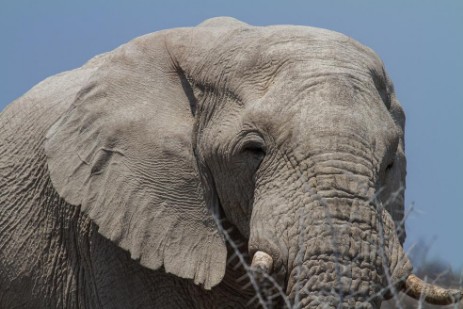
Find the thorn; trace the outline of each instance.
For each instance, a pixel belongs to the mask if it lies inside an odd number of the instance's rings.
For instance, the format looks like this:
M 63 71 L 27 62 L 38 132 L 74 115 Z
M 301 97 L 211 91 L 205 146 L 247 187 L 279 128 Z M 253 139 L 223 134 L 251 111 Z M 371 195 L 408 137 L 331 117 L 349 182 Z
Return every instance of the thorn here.
M 248 278 L 248 274 L 247 273 L 241 276 L 242 277 L 237 278 L 237 281 L 240 282 L 243 280 Z
M 258 298 L 258 294 L 257 294 L 251 298 L 247 303 L 246 306 L 250 306 L 251 305 L 255 302 L 258 302 L 259 296 Z

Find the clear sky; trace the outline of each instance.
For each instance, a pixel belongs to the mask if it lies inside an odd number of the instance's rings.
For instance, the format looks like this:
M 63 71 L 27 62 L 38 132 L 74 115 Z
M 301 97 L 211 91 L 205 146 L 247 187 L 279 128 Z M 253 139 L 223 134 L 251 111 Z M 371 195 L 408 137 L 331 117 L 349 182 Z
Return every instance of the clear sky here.
M 420 241 L 430 243 L 429 258 L 439 258 L 457 268 L 463 266 L 463 1 L 426 1 L 396 1 L 348 0 L 292 1 L 215 0 L 203 1 L 181 0 L 151 1 L 85 0 L 74 1 L 30 0 L 0 1 L 0 109 L 48 76 L 80 66 L 88 59 L 100 53 L 111 50 L 137 36 L 163 29 L 182 26 L 193 26 L 208 18 L 218 16 L 232 16 L 254 25 L 285 24 L 307 25 L 326 28 L 344 33 L 372 48 L 381 56 L 395 85 L 398 96 L 407 114 L 406 139 L 406 150 L 408 158 L 408 169 L 406 199 L 407 209 L 414 205 L 408 221 L 406 249 Z

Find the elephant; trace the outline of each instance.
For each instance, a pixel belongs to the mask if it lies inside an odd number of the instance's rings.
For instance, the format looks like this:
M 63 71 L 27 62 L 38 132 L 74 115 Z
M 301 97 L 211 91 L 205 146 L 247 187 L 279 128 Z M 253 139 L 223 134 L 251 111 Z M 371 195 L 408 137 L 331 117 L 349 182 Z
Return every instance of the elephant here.
M 436 303 L 458 302 L 462 292 L 430 285 L 416 277 L 403 247 L 405 236 L 404 194 L 406 161 L 404 150 L 404 115 L 382 61 L 373 50 L 338 32 L 303 26 L 277 26 L 255 27 L 229 17 L 211 18 L 194 27 L 170 29 L 145 35 L 92 59 L 79 68 L 47 78 L 4 109 L 0 117 L 0 308 L 207 308 L 284 307 L 305 308 L 379 308 L 381 302 L 401 292 Z

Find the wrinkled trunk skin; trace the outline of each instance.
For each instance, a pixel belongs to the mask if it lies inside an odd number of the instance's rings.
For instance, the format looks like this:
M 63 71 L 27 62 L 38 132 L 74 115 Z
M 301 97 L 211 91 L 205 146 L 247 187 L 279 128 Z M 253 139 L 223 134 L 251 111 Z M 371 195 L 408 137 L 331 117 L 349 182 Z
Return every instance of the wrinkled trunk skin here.
M 359 192 L 359 184 L 365 183 L 365 177 L 336 175 L 314 177 L 319 187 L 328 189 L 321 189 L 314 193 L 313 201 L 306 207 L 307 211 L 299 216 L 298 234 L 300 246 L 295 251 L 294 259 L 290 252 L 289 259 L 294 261 L 289 275 L 287 292 L 293 302 L 303 308 L 379 308 L 389 281 L 394 281 L 397 275 L 393 273 L 398 260 L 406 257 L 397 255 L 401 250 L 390 250 L 400 246 L 388 214 L 373 202 L 374 196 L 374 189 L 365 185 L 363 192 Z M 357 196 L 345 197 L 354 192 L 355 188 Z
M 387 258 L 381 250 L 381 240 L 378 231 L 378 217 L 374 208 L 357 199 L 340 199 L 336 198 L 327 200 L 322 198 L 318 201 L 315 201 L 311 207 L 314 215 L 306 217 L 300 234 L 307 238 L 303 245 L 296 254 L 294 265 L 289 276 L 288 293 L 295 303 L 308 308 L 328 307 L 337 308 L 341 305 L 350 308 L 375 308 L 380 306 L 381 298 L 381 289 L 387 284 L 382 265 L 387 262 Z
M 396 234 L 394 224 L 390 216 L 375 199 L 374 181 L 369 177 L 345 168 L 341 171 L 339 165 L 349 166 L 348 161 L 336 166 L 328 166 L 333 163 L 332 159 L 319 163 L 313 170 L 320 171 L 313 175 L 302 176 L 296 181 L 299 188 L 294 195 L 281 198 L 273 197 L 262 202 L 258 201 L 253 222 L 259 227 L 251 232 L 251 246 L 264 238 L 269 245 L 265 249 L 275 253 L 276 248 L 287 248 L 287 254 L 281 254 L 281 258 L 288 261 L 286 267 L 286 292 L 294 308 L 379 308 L 389 286 L 398 286 L 403 278 L 411 272 L 411 266 L 402 249 Z M 273 210 L 269 218 L 264 219 L 265 224 L 258 225 L 259 217 L 265 215 L 262 205 Z M 283 225 L 289 226 L 284 232 L 271 233 L 270 229 Z

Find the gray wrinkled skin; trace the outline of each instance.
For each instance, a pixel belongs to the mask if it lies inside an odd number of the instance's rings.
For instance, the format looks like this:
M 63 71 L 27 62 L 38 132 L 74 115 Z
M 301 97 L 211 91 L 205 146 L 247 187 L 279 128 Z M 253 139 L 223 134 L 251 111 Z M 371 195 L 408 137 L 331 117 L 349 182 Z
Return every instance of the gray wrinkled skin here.
M 405 118 L 380 59 L 372 50 L 341 34 L 316 28 L 291 26 L 253 27 L 230 18 L 215 18 L 196 27 L 167 30 L 145 35 L 89 61 L 81 68 L 50 77 L 8 106 L 0 116 L 0 308 L 237 308 L 255 305 L 247 302 L 256 295 L 252 288 L 243 289 L 247 279 L 236 281 L 245 273 L 242 267 L 235 269 L 236 259 L 226 260 L 234 253 L 212 215 L 218 216 L 248 259 L 258 249 L 273 256 L 275 277 L 292 304 L 305 308 L 378 308 L 389 285 L 399 286 L 412 269 L 401 247 L 405 237 L 403 222 L 403 194 L 405 167 L 403 132 Z

